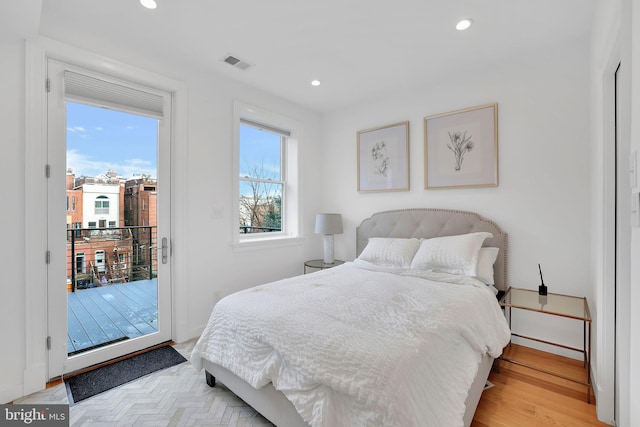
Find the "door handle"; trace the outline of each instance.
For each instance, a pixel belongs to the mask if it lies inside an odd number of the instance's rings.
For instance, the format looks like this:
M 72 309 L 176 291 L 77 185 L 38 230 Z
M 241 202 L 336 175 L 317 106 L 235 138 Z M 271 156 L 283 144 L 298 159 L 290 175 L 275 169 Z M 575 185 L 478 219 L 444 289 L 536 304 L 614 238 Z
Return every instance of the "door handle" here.
M 162 252 L 162 264 L 166 264 L 168 259 L 168 240 L 165 236 L 163 239 L 162 237 L 162 248 L 161 246 Z

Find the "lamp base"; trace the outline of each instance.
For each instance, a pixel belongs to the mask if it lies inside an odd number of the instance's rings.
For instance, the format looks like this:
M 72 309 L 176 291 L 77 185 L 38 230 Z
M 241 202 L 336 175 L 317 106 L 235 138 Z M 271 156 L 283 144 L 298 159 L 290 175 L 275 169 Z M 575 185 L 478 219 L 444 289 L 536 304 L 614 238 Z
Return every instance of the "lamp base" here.
M 324 242 L 323 246 L 324 252 L 323 259 L 323 263 L 328 264 L 332 264 L 335 262 L 334 255 L 334 235 L 324 235 L 323 238 Z

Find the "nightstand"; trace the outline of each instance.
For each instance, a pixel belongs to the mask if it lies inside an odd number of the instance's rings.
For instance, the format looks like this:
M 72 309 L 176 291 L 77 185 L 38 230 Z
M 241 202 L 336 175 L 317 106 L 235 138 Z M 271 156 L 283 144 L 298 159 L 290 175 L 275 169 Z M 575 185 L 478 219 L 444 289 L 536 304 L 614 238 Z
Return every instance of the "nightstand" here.
M 312 273 L 314 271 L 328 269 L 345 263 L 341 260 L 336 260 L 332 263 L 326 263 L 321 259 L 316 259 L 314 260 L 309 260 L 304 263 L 304 274 L 307 274 L 307 269 L 311 269 Z
M 518 337 L 583 353 L 583 365 L 585 369 L 585 380 L 566 377 L 548 370 L 502 356 L 498 359 L 533 369 L 587 386 L 587 402 L 590 403 L 590 391 L 591 385 L 590 370 L 591 348 L 591 319 L 587 298 L 551 293 L 545 296 L 539 295 L 537 291 L 517 288 L 509 288 L 499 302 L 502 307 L 508 308 L 508 320 L 510 329 L 514 310 L 526 310 L 581 321 L 583 325 L 583 345 L 581 349 L 518 334 L 512 332 L 512 336 Z

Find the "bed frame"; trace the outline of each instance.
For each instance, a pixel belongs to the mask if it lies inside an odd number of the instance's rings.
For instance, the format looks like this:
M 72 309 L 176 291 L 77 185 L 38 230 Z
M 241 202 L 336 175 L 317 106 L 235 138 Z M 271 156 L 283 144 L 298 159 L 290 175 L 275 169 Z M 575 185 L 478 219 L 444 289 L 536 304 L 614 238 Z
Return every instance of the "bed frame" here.
M 464 234 L 482 231 L 492 232 L 494 238 L 485 240 L 483 247 L 498 247 L 500 251 L 494 267 L 495 287 L 500 291 L 506 291 L 508 287 L 507 274 L 507 235 L 494 223 L 473 212 L 425 208 L 388 211 L 377 213 L 362 221 L 356 232 L 356 244 L 357 256 L 361 253 L 370 237 L 429 238 Z M 207 384 L 213 387 L 217 379 L 244 401 L 278 427 L 308 427 L 307 423 L 301 418 L 290 401 L 270 383 L 260 389 L 256 389 L 226 369 L 207 360 L 203 360 Z M 493 359 L 486 355 L 481 360 L 477 374 L 465 402 L 466 408 L 464 419 L 464 426 L 469 427 L 493 363 Z

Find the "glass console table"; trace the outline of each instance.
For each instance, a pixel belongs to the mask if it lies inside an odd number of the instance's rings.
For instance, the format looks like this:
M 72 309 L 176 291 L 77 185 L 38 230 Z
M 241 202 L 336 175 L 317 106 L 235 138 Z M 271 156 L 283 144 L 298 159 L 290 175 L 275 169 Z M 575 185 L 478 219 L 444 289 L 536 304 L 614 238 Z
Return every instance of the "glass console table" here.
M 334 267 L 339 265 L 344 264 L 344 261 L 336 259 L 333 263 L 326 263 L 321 259 L 315 259 L 313 260 L 309 260 L 304 263 L 304 274 L 307 274 L 307 270 L 311 268 L 311 271 L 323 270 Z
M 544 368 L 535 366 L 507 357 L 500 357 L 499 359 L 571 381 L 585 385 L 587 389 L 587 402 L 590 403 L 591 387 L 590 367 L 591 351 L 591 316 L 586 298 L 550 293 L 545 296 L 539 295 L 537 291 L 517 288 L 509 288 L 499 302 L 502 307 L 508 308 L 507 316 L 510 329 L 514 310 L 527 310 L 577 320 L 583 322 L 583 348 L 577 348 L 528 336 L 523 335 L 512 332 L 512 336 L 547 344 L 582 353 L 583 357 L 583 365 L 585 369 L 585 380 L 580 380 L 556 373 Z

